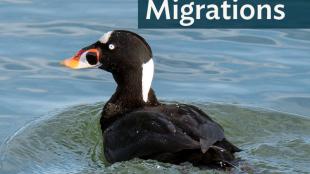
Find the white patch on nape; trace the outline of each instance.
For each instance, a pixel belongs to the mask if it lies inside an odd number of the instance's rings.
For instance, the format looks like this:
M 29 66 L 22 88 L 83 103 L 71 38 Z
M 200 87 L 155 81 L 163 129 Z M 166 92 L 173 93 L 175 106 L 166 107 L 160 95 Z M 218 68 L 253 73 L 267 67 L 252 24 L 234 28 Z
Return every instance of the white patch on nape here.
M 142 65 L 142 95 L 144 102 L 146 102 L 148 101 L 148 97 L 149 91 L 150 90 L 153 77 L 154 71 L 154 63 L 152 57 L 150 60 Z
M 99 41 L 104 44 L 108 42 L 112 33 L 114 32 L 112 31 L 110 31 L 106 33 L 101 37 L 100 37 Z

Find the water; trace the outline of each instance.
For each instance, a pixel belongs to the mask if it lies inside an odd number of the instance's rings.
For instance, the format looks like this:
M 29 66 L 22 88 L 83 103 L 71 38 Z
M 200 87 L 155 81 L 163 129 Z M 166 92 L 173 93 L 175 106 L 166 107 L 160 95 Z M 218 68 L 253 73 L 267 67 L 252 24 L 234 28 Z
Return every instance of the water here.
M 127 162 L 118 163 L 110 165 L 106 162 L 103 156 L 101 131 L 98 123 L 103 103 L 89 105 L 82 105 L 69 108 L 64 111 L 57 111 L 31 123 L 19 131 L 10 139 L 5 143 L 2 151 L 3 155 L 3 163 L 4 169 L 13 173 L 22 171 L 28 173 L 100 173 L 107 172 L 114 173 L 128 170 L 135 173 L 183 173 L 191 172 L 206 173 L 188 164 L 179 166 L 161 163 L 151 160 L 145 161 L 137 159 Z M 259 109 L 251 109 L 229 105 L 214 104 L 206 103 L 193 103 L 208 112 L 216 120 L 225 127 L 227 135 L 232 141 L 240 146 L 244 151 L 238 154 L 239 157 L 245 160 L 254 168 L 255 172 L 285 172 L 289 173 L 298 172 L 305 172 L 309 170 L 309 152 L 310 146 L 309 142 L 310 120 L 303 118 L 277 112 L 266 111 Z M 245 170 L 248 166 L 242 165 L 239 170 Z M 236 168 L 235 172 L 239 172 Z
M 244 150 L 237 155 L 245 160 L 256 172 L 267 173 L 310 173 L 310 150 L 310 87 L 310 30 L 166 30 L 137 30 L 137 5 L 135 0 L 122 1 L 118 0 L 96 1 L 72 1 L 0 0 L 0 145 L 0 173 L 15 173 L 19 172 L 32 173 L 112 173 L 129 171 L 134 172 L 163 173 L 203 173 L 212 171 L 202 171 L 188 164 L 178 166 L 160 163 L 151 160 L 145 161 L 137 159 L 130 161 L 111 165 L 107 164 L 102 154 L 101 135 L 98 123 L 100 109 L 114 91 L 115 85 L 110 74 L 99 70 L 86 70 L 72 71 L 59 65 L 59 61 L 74 54 L 77 50 L 97 40 L 103 33 L 113 29 L 128 29 L 137 32 L 147 39 L 153 49 L 156 68 L 153 86 L 160 100 L 193 103 L 207 112 L 216 120 L 224 126 L 227 137 Z M 244 170 L 244 166 L 239 167 Z

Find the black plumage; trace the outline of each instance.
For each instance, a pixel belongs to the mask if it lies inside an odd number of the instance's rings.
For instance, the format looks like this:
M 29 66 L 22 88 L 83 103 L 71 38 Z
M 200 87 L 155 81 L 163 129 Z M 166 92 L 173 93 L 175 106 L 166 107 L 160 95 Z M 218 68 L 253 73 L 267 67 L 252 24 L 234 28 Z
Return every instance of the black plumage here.
M 188 161 L 195 165 L 216 168 L 225 168 L 230 167 L 235 160 L 234 153 L 241 150 L 233 145 L 225 138 L 223 128 L 200 109 L 192 105 L 178 104 L 166 104 L 160 103 L 157 99 L 153 89 L 145 86 L 145 78 L 149 86 L 153 76 L 153 56 L 151 48 L 145 40 L 140 36 L 130 31 L 116 30 L 105 35 L 97 42 L 81 50 L 71 59 L 64 62 L 66 66 L 73 68 L 97 67 L 112 73 L 114 79 L 117 84 L 116 91 L 105 105 L 103 109 L 100 121 L 102 131 L 105 157 L 111 163 L 127 160 L 137 157 L 144 159 L 154 159 L 159 161 L 177 164 Z M 148 69 L 143 69 L 145 64 Z
M 137 157 L 145 159 L 155 159 L 159 161 L 177 164 L 188 161 L 198 166 L 205 166 L 221 168 L 230 167 L 230 164 L 234 159 L 233 153 L 240 151 L 237 147 L 228 142 L 225 137 L 223 128 L 202 111 L 196 107 L 191 105 L 177 104 L 163 104 L 153 107 L 143 107 L 123 115 L 112 123 L 104 132 L 104 150 L 107 160 L 113 163 L 115 162 L 127 160 Z

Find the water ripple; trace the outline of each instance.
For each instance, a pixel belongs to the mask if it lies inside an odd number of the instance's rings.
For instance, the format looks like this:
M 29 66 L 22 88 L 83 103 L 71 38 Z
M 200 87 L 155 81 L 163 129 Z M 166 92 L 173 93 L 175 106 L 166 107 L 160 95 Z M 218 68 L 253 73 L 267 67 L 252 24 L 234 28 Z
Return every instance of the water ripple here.
M 32 123 L 15 134 L 0 150 L 4 155 L 2 160 L 5 171 L 25 171 L 33 173 L 49 173 L 60 172 L 65 173 L 74 171 L 78 173 L 105 171 L 114 173 L 124 171 L 129 171 L 141 173 L 154 170 L 160 173 L 164 171 L 170 173 L 181 172 L 185 170 L 188 172 L 205 172 L 188 164 L 184 164 L 179 166 L 161 163 L 151 160 L 144 161 L 136 159 L 111 165 L 107 165 L 102 152 L 102 141 L 99 124 L 100 112 L 103 104 L 100 103 L 92 105 L 82 105 L 70 108 L 53 116 L 49 116 Z M 250 164 L 254 166 L 252 170 L 259 172 L 269 172 L 280 171 L 285 173 L 296 172 L 305 172 L 308 168 L 303 161 L 307 160 L 309 153 L 310 138 L 308 133 L 310 126 L 310 120 L 292 115 L 257 109 L 253 109 L 227 105 L 210 104 L 206 105 L 200 104 L 198 106 L 204 110 L 223 125 L 229 138 L 244 150 L 239 156 Z M 10 168 L 13 164 L 17 167 Z M 247 166 L 240 166 L 241 169 Z M 240 165 L 249 165 L 245 163 Z
M 84 22 L 82 21 L 75 23 L 67 21 L 49 21 L 51 22 L 37 23 L 0 23 L 0 34 L 4 36 L 6 35 L 13 36 L 31 36 L 54 35 L 65 35 L 78 36 L 90 34 L 102 34 L 102 31 L 106 31 L 111 30 L 111 27 L 101 24 L 89 22 Z

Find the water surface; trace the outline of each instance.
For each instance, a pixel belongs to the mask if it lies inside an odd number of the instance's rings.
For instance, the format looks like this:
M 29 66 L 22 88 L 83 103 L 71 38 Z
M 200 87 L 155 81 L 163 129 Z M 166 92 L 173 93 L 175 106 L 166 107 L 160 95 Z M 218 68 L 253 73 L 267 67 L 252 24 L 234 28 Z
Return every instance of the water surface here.
M 147 173 L 210 173 L 215 171 L 207 171 L 198 169 L 190 164 L 174 165 L 162 163 L 151 160 L 146 160 L 135 159 L 128 162 L 121 162 L 111 165 L 107 163 L 103 156 L 101 129 L 99 123 L 100 116 L 103 103 L 88 105 L 81 105 L 69 108 L 64 111 L 59 111 L 51 114 L 31 123 L 19 131 L 10 139 L 5 143 L 2 149 L 3 159 L 3 170 L 8 172 L 45 173 L 115 173 L 120 172 Z M 209 113 L 212 118 L 213 118 L 225 127 L 227 137 L 238 145 L 244 150 L 237 156 L 245 161 L 232 171 L 237 172 L 243 172 L 272 173 L 276 172 L 295 173 L 306 172 L 310 169 L 308 165 L 310 152 L 309 136 L 310 128 L 310 120 L 300 117 L 287 114 L 259 109 L 251 109 L 229 105 L 202 103 L 193 103 Z
M 198 30 L 137 30 L 137 5 L 135 0 L 78 1 L 0 0 L 0 134 L 1 154 L 0 173 L 12 173 L 25 170 L 29 173 L 57 173 L 110 172 L 130 170 L 156 172 L 161 171 L 170 172 L 181 171 L 202 172 L 188 165 L 175 166 L 149 161 L 134 160 L 109 166 L 105 163 L 101 153 L 100 132 L 97 125 L 100 108 L 114 91 L 115 85 L 110 74 L 99 70 L 86 70 L 72 71 L 60 66 L 59 61 L 74 54 L 79 49 L 95 41 L 105 32 L 115 29 L 128 29 L 139 33 L 148 41 L 153 49 L 155 65 L 155 78 L 152 84 L 159 98 L 166 101 L 192 102 L 208 111 L 212 117 L 223 125 L 228 136 L 245 151 L 238 154 L 261 172 L 284 172 L 288 173 L 309 172 L 310 137 L 309 133 L 310 99 L 310 30 L 230 30 L 226 29 Z

